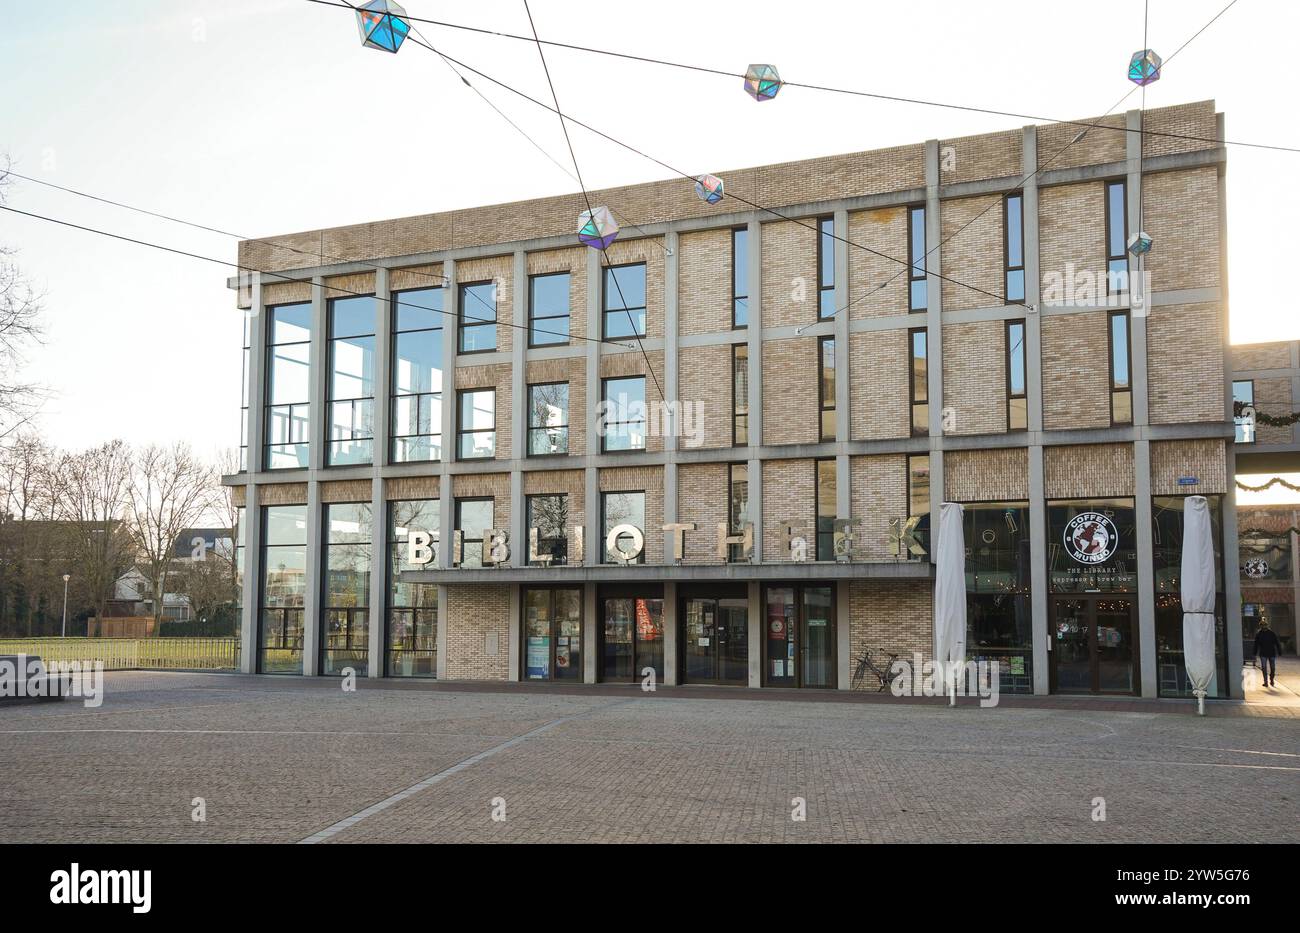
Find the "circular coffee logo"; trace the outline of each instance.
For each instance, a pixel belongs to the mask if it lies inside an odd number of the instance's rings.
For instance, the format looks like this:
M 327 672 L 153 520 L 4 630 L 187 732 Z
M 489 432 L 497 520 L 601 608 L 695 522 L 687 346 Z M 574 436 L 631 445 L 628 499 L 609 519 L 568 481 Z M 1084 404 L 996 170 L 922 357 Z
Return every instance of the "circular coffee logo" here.
M 1107 516 L 1098 512 L 1086 511 L 1078 514 L 1071 519 L 1065 529 L 1063 538 L 1066 551 L 1076 562 L 1092 565 L 1104 563 L 1112 557 L 1118 546 L 1118 532 L 1112 520 Z
M 1245 562 L 1244 567 L 1245 574 L 1248 578 L 1257 579 L 1264 578 L 1269 575 L 1269 565 L 1267 560 L 1263 558 L 1250 558 Z

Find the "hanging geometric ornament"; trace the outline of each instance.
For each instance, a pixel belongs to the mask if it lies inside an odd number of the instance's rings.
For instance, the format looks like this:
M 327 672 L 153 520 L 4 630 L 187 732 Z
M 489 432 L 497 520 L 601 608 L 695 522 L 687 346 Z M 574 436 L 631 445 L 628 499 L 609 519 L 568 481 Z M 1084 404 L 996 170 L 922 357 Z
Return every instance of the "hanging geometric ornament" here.
M 618 237 L 619 227 L 608 208 L 601 206 L 589 211 L 583 211 L 579 218 L 578 237 L 583 244 L 594 249 L 605 249 Z
M 782 87 L 782 83 L 777 70 L 774 66 L 767 64 L 750 64 L 745 75 L 744 85 L 745 89 L 756 101 L 760 102 L 773 99 Z
M 410 25 L 403 7 L 389 0 L 370 0 L 358 7 L 356 11 L 359 31 L 364 45 L 370 48 L 396 53 L 409 33 Z
M 1145 86 L 1159 80 L 1162 60 L 1158 54 L 1148 48 L 1133 53 L 1128 70 L 1128 79 L 1140 86 Z
M 697 177 L 695 185 L 695 191 L 698 197 L 710 204 L 716 204 L 724 198 L 724 183 L 722 179 L 712 175 L 707 174 Z
M 1152 238 L 1143 231 L 1139 231 L 1131 236 L 1128 241 L 1127 246 L 1130 253 L 1135 256 L 1140 256 L 1150 251 L 1153 244 Z

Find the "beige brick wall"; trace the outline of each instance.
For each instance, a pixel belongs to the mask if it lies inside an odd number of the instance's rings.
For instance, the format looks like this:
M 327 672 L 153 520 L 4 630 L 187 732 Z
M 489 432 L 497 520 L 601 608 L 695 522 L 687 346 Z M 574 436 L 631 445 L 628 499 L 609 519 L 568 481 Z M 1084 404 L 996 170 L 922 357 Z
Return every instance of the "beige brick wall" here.
M 699 413 L 699 426 L 702 436 L 701 446 L 707 448 L 731 447 L 732 443 L 733 388 L 732 383 L 732 346 L 728 344 L 681 348 L 679 352 L 679 397 L 683 403 L 690 403 Z
M 491 497 L 493 501 L 493 524 L 498 529 L 509 529 L 513 527 L 510 512 L 509 474 L 503 473 L 491 474 L 458 474 L 452 476 L 452 494 L 455 499 Z M 474 538 L 481 529 L 463 529 L 468 532 L 474 532 Z M 447 508 L 454 508 L 450 502 Z M 453 529 L 455 520 L 453 511 Z
M 528 386 L 545 383 L 566 382 L 569 388 L 569 425 L 568 448 L 570 456 L 582 456 L 586 451 L 586 416 L 587 410 L 586 379 L 586 357 L 567 357 L 557 359 L 533 360 L 526 362 L 526 382 Z M 527 454 L 527 435 L 524 449 Z M 526 398 L 524 404 L 529 404 Z
M 1150 446 L 1152 495 L 1221 494 L 1227 491 L 1227 474 L 1225 442 L 1217 439 L 1204 439 L 1162 442 L 1152 442 Z M 1191 487 L 1178 486 L 1177 479 L 1188 476 L 1196 477 L 1200 483 Z
M 438 287 L 444 285 L 444 271 L 441 263 L 424 265 L 391 269 L 389 283 L 390 291 L 395 291 L 422 288 Z M 453 310 L 444 295 L 444 311 Z
M 944 200 L 940 210 L 943 246 L 940 251 L 945 279 L 941 281 L 943 310 L 948 311 L 997 306 L 1001 305 L 1004 294 L 1003 217 L 1002 195 L 995 196 Z
M 1091 273 L 1096 287 L 1104 294 L 1106 275 L 1105 185 L 1102 180 L 1042 189 L 1039 196 L 1040 276 L 1044 292 L 1044 304 L 1050 304 L 1052 283 L 1061 291 L 1069 290 L 1066 284 L 1074 277 L 1077 283 L 1082 273 Z
M 552 250 L 528 253 L 527 268 L 529 276 L 548 273 L 570 272 L 570 298 L 569 303 L 571 343 L 577 343 L 579 338 L 589 335 L 587 329 L 587 247 L 578 247 L 570 249 Z
M 386 500 L 406 500 L 435 499 L 440 498 L 440 478 L 436 476 L 420 476 L 416 477 L 392 477 L 384 480 L 384 495 Z
M 850 316 L 852 320 L 909 313 L 908 282 L 905 274 L 908 260 L 907 224 L 908 212 L 904 206 L 867 211 L 853 212 L 848 215 L 849 240 L 868 247 L 875 252 L 849 247 L 848 254 Z
M 586 526 L 585 475 L 583 470 L 542 470 L 523 472 L 523 496 L 563 494 L 567 496 L 568 524 L 566 535 L 572 536 L 572 526 Z M 527 511 L 516 524 L 518 530 L 512 530 L 512 539 L 519 535 L 524 535 L 513 547 L 521 562 L 526 559 L 529 544 L 526 530 L 522 523 L 527 521 Z M 589 544 L 584 537 L 584 550 Z M 525 498 L 524 509 L 528 505 Z
M 1038 167 L 1042 170 L 1057 170 L 1091 164 L 1121 161 L 1126 158 L 1126 115 L 1122 113 L 1100 119 L 1088 118 L 1071 123 L 1053 124 L 1037 127 L 1037 153 Z M 1077 142 L 1072 141 L 1090 124 L 1098 124 Z
M 661 529 L 664 522 L 663 510 L 664 484 L 662 467 L 633 467 L 600 469 L 598 479 L 600 492 L 623 492 L 644 491 L 645 495 L 645 564 L 662 564 L 664 560 L 664 549 L 665 537 Z M 604 540 L 593 543 L 602 559 L 605 553 Z
M 1050 447 L 1044 448 L 1044 486 L 1046 499 L 1113 497 L 1134 495 L 1135 478 L 1132 444 L 1109 444 Z
M 1143 179 L 1143 227 L 1153 239 L 1153 249 L 1145 256 L 1145 268 L 1151 277 L 1153 291 L 1216 287 L 1220 282 L 1219 270 L 1220 250 L 1218 198 L 1218 170 L 1213 165 L 1190 170 L 1145 175 Z
M 789 554 L 781 526 L 782 522 L 789 521 L 802 524 L 802 530 L 809 543 L 809 560 L 815 556 L 816 507 L 815 498 L 815 461 L 807 459 L 766 461 L 762 465 L 763 499 L 763 563 L 771 563 L 789 560 Z
M 376 290 L 375 273 L 371 272 L 365 272 L 324 278 L 324 295 L 326 299 L 353 297 L 357 295 L 373 294 Z
M 259 485 L 257 495 L 258 504 L 263 506 L 270 505 L 291 505 L 307 503 L 307 484 L 303 483 L 273 484 Z
M 850 334 L 850 412 L 852 440 L 870 440 L 906 437 L 910 435 L 911 423 L 908 370 L 910 363 L 907 329 L 891 329 L 885 331 Z
M 923 583 L 853 582 L 850 591 L 850 672 L 856 668 L 856 660 L 866 649 L 870 649 L 873 660 L 883 664 L 889 654 L 897 654 L 900 659 L 912 664 L 914 652 L 920 652 L 923 661 L 933 657 L 933 607 L 930 587 Z M 877 690 L 879 682 L 869 675 L 853 688 L 871 691 Z
M 1254 379 L 1254 399 L 1256 412 L 1274 416 L 1286 416 L 1294 410 L 1290 379 L 1283 377 Z M 1291 443 L 1293 427 L 1289 426 L 1276 426 L 1257 422 L 1255 434 L 1257 444 Z
M 372 495 L 372 485 L 370 480 L 351 480 L 346 481 L 322 482 L 319 487 L 320 502 L 327 503 L 370 502 Z
M 805 336 L 762 342 L 763 415 L 763 440 L 765 444 L 774 445 L 819 442 L 820 428 L 818 384 L 817 336 Z
M 517 334 L 524 336 L 508 325 L 514 321 L 513 256 L 495 257 L 460 261 L 456 264 L 455 273 L 457 284 L 456 293 L 451 302 L 453 310 L 460 314 L 459 301 L 460 285 L 488 281 L 496 281 L 497 350 L 503 352 L 509 351 Z M 467 320 L 488 317 L 488 309 L 476 299 L 468 298 L 464 313 Z
M 1153 424 L 1188 422 L 1220 422 L 1225 421 L 1223 335 L 1221 325 L 1222 314 L 1218 304 L 1156 306 L 1147 321 L 1149 421 Z
M 762 276 L 762 323 L 764 327 L 798 326 L 817 323 L 818 317 L 818 301 L 817 234 L 815 218 L 798 223 L 787 221 L 764 223 L 761 233 Z
M 679 334 L 694 335 L 726 332 L 732 330 L 732 234 L 730 230 L 711 230 L 702 232 L 681 234 L 678 241 L 679 285 Z
M 495 405 L 495 458 L 508 460 L 511 456 L 512 420 L 512 393 L 511 365 L 507 363 L 467 366 L 457 366 L 455 372 L 455 386 L 457 390 L 494 388 L 496 392 Z M 459 439 L 457 433 L 460 426 L 460 403 L 458 398 L 453 401 L 453 425 L 444 425 L 445 443 L 450 443 L 458 455 Z
M 1002 321 L 943 324 L 943 361 L 944 407 L 953 409 L 952 429 L 946 433 L 960 435 L 973 435 L 1005 432 L 1007 428 L 1006 357 L 1006 324 Z
M 685 534 L 685 560 L 690 563 L 721 563 L 716 556 L 717 523 L 727 523 L 729 518 L 728 483 L 729 464 L 683 464 L 678 467 L 678 509 L 679 521 L 696 523 L 697 531 Z
M 263 303 L 269 306 L 279 304 L 310 301 L 312 297 L 312 286 L 310 282 L 273 282 L 264 285 L 262 291 Z
M 1290 368 L 1290 341 L 1280 341 L 1279 342 L 1248 344 L 1236 344 L 1231 347 L 1232 363 L 1235 370 L 1276 369 Z
M 944 456 L 945 500 L 959 502 L 998 501 L 1015 501 L 1028 499 L 1028 451 L 1024 448 L 1005 448 L 1007 449 L 948 451 Z
M 989 178 L 998 178 L 1022 174 L 1023 133 L 1018 129 L 1000 132 L 948 139 L 939 141 L 941 183 L 947 185 Z
M 447 587 L 446 676 L 447 680 L 507 680 L 509 675 L 509 634 L 512 623 L 509 610 L 511 586 L 506 584 L 460 584 Z M 495 653 L 488 653 L 489 640 L 495 637 Z
M 1181 105 L 1148 110 L 1143 113 L 1144 143 L 1144 157 L 1149 158 L 1155 156 L 1208 149 L 1215 144 L 1209 141 L 1219 137 L 1214 101 L 1200 101 Z M 1199 137 L 1199 139 L 1177 138 L 1179 137 Z M 1172 136 L 1160 135 L 1165 133 L 1176 134 Z
M 891 521 L 907 518 L 909 511 L 907 493 L 908 476 L 906 455 L 855 456 L 850 459 L 851 507 L 853 518 L 861 523 L 854 529 L 854 559 L 885 559 L 891 556 L 888 539 Z
M 1108 346 L 1108 314 L 1105 310 L 1061 315 L 1045 315 L 1042 320 L 1042 357 L 1043 421 L 1045 429 L 1093 428 L 1110 426 L 1110 394 Z

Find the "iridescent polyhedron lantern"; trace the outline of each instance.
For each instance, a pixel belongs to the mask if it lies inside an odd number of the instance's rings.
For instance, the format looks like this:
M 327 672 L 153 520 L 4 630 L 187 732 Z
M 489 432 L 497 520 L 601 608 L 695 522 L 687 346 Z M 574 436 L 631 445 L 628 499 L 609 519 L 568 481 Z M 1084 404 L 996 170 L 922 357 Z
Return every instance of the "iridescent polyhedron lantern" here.
M 1159 80 L 1162 60 L 1158 54 L 1148 48 L 1133 53 L 1129 66 L 1128 79 L 1140 86 L 1145 86 Z
M 409 33 L 410 25 L 403 7 L 388 0 L 370 0 L 357 8 L 356 12 L 359 31 L 364 45 L 370 48 L 396 53 Z
M 1135 256 L 1140 256 L 1150 251 L 1152 247 L 1153 242 L 1151 237 L 1143 231 L 1139 231 L 1131 236 L 1128 241 L 1127 247 L 1130 253 Z
M 697 177 L 695 185 L 695 191 L 698 197 L 710 204 L 716 204 L 724 198 L 724 183 L 722 179 L 712 175 L 707 174 Z
M 619 227 L 608 207 L 602 206 L 582 213 L 579 218 L 578 238 L 585 245 L 594 249 L 604 250 L 618 237 Z
M 782 83 L 777 70 L 774 66 L 767 64 L 750 64 L 745 75 L 744 85 L 745 89 L 756 101 L 760 102 L 773 99 L 782 87 Z

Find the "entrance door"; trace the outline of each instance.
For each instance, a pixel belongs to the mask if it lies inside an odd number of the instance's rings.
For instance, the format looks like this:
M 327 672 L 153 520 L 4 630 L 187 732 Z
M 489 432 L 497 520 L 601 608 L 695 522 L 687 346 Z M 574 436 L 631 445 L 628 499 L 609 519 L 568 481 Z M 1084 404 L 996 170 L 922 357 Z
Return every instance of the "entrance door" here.
M 525 590 L 523 602 L 524 615 L 523 668 L 524 680 L 582 680 L 581 640 L 582 620 L 582 591 L 578 589 L 552 588 L 538 588 Z
M 1136 694 L 1135 601 L 1125 596 L 1107 595 L 1096 597 L 1056 597 L 1052 603 L 1051 661 L 1050 668 L 1053 693 L 1101 693 Z
M 664 674 L 663 663 L 663 598 L 623 597 L 602 597 L 600 601 L 600 681 L 605 682 L 636 682 L 646 676 L 643 672 L 648 668 L 652 670 L 657 682 L 662 682 Z
M 682 672 L 686 683 L 746 684 L 748 680 L 748 600 L 733 598 L 683 598 L 680 608 L 683 631 L 683 655 Z
M 834 609 L 834 588 L 830 586 L 770 586 L 765 590 L 764 681 L 768 686 L 795 686 L 821 688 L 834 688 L 836 684 L 836 645 Z

